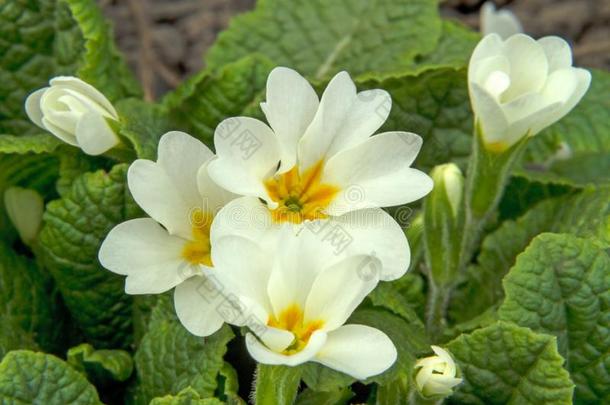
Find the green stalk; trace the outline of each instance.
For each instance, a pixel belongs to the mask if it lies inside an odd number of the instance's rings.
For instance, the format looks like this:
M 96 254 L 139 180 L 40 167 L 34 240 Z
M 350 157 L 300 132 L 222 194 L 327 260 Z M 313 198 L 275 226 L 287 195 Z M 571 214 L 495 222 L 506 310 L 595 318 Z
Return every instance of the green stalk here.
M 301 367 L 277 366 L 258 364 L 256 374 L 254 392 L 254 397 L 256 405 L 289 405 L 294 404 L 300 384 L 302 369 Z
M 459 272 L 463 272 L 465 268 L 470 261 L 480 241 L 483 231 L 493 217 L 501 200 L 512 170 L 516 162 L 521 158 L 529 137 L 526 136 L 516 144 L 504 151 L 500 152 L 491 151 L 485 148 L 480 130 L 477 124 L 474 138 L 473 149 L 470 159 L 467 173 L 465 189 L 465 217 L 460 251 Z

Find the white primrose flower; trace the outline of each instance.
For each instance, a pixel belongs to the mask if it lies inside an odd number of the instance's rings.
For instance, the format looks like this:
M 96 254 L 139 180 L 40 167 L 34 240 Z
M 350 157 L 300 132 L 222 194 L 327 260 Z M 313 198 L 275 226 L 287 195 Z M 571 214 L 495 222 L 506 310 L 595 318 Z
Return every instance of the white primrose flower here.
M 17 187 L 9 187 L 4 193 L 4 204 L 9 218 L 15 227 L 22 241 L 29 245 L 35 239 L 39 232 L 42 221 L 44 206 L 44 202 L 41 196 L 36 190 Z
M 480 13 L 480 31 L 484 36 L 493 33 L 498 34 L 501 38 L 506 39 L 515 34 L 523 32 L 523 28 L 520 22 L 513 12 L 507 9 L 497 10 L 493 2 L 488 0 L 481 8 Z
M 559 120 L 574 108 L 587 91 L 591 80 L 591 74 L 585 69 L 572 67 L 572 56 L 570 46 L 560 37 L 545 37 L 537 41 L 523 34 L 516 34 L 505 40 L 496 34 L 490 34 L 481 40 L 475 49 L 471 58 L 468 71 L 469 92 L 477 126 L 481 132 L 486 148 L 493 151 L 502 152 L 526 136 L 532 136 Z
M 445 397 L 451 395 L 454 387 L 461 383 L 463 379 L 457 377 L 457 368 L 453 359 L 449 353 L 441 347 L 435 346 L 430 346 L 436 355 L 420 359 L 416 363 L 414 367 L 416 371 L 415 382 L 418 389 L 424 397 L 442 396 Z
M 271 250 L 264 244 L 239 236 L 226 236 L 217 241 L 212 252 L 213 262 L 218 270 L 215 274 L 218 283 L 231 299 L 223 313 L 226 322 L 241 326 L 248 326 L 251 332 L 246 335 L 247 349 L 254 359 L 263 364 L 295 366 L 310 361 L 317 362 L 360 379 L 381 373 L 396 361 L 397 351 L 391 340 L 380 330 L 365 325 L 345 324 L 349 316 L 378 283 L 379 260 L 369 255 L 336 255 L 315 235 L 309 232 L 294 233 L 289 225 L 283 225 L 279 232 L 278 247 Z M 194 295 L 191 305 L 197 307 L 204 301 L 203 297 Z
M 351 241 L 348 250 L 360 244 L 369 244 L 385 268 L 382 280 L 399 278 L 407 270 L 410 258 L 408 243 L 399 225 L 379 207 L 401 205 L 421 198 L 432 189 L 432 181 L 427 175 L 411 167 L 422 145 L 421 137 L 408 132 L 387 132 L 372 136 L 386 120 L 391 108 L 391 96 L 383 90 L 368 90 L 357 93 L 355 85 L 346 72 L 338 73 L 330 82 L 320 100 L 309 83 L 294 70 L 278 67 L 271 72 L 267 81 L 266 101 L 260 104 L 270 126 L 254 118 L 238 117 L 225 120 L 216 129 L 214 140 L 218 159 L 210 164 L 208 170 L 211 178 L 229 191 L 246 197 L 235 200 L 219 213 L 219 221 L 224 220 L 225 234 L 248 233 L 249 229 L 235 221 L 236 212 L 258 217 L 258 223 L 273 227 L 285 223 L 295 224 L 297 229 L 304 223 L 332 220 L 334 224 L 325 229 L 340 227 Z M 317 222 L 312 228 L 323 229 L 323 225 Z
M 99 262 L 110 271 L 126 276 L 125 291 L 129 294 L 151 294 L 162 293 L 176 287 L 174 299 L 178 317 L 187 316 L 196 311 L 203 321 L 190 330 L 194 334 L 205 336 L 215 332 L 222 324 L 222 317 L 216 312 L 214 299 L 210 299 L 196 308 L 190 306 L 191 289 L 187 279 L 195 275 L 204 276 L 214 272 L 211 256 L 210 229 L 214 217 L 219 208 L 235 197 L 213 183 L 205 170 L 214 155 L 203 143 L 183 132 L 168 132 L 159 141 L 157 162 L 138 158 L 129 168 L 127 177 L 129 190 L 140 207 L 151 217 L 129 220 L 114 227 L 108 234 L 99 251 Z M 212 289 L 208 298 L 215 295 Z
M 48 87 L 37 90 L 28 96 L 25 103 L 25 109 L 30 120 L 40 127 L 48 131 L 66 143 L 81 148 L 87 155 L 98 155 L 104 153 L 118 144 L 119 139 L 109 124 L 108 120 L 118 121 L 119 117 L 114 107 L 101 92 L 87 83 L 75 77 L 59 76 L 50 80 Z

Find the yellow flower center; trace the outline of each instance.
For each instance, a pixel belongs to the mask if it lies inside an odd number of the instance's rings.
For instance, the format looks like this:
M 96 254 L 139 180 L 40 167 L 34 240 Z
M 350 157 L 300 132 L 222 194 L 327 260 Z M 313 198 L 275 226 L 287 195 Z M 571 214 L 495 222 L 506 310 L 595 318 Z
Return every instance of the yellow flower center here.
M 210 236 L 210 229 L 214 215 L 210 212 L 199 209 L 195 209 L 191 214 L 190 219 L 192 226 L 192 233 L 193 239 L 185 244 L 182 251 L 182 257 L 187 261 L 193 264 L 200 264 L 212 267 Z
M 297 304 L 293 304 L 280 313 L 278 318 L 271 316 L 267 323 L 268 326 L 292 332 L 294 336 L 294 340 L 289 347 L 284 350 L 282 354 L 290 355 L 294 354 L 302 350 L 307 344 L 313 332 L 322 328 L 324 324 L 322 320 L 310 321 L 304 324 L 304 315 L 302 310 Z
M 272 217 L 275 222 L 284 222 L 301 223 L 306 220 L 322 219 L 328 217 L 323 211 L 332 201 L 340 189 L 330 184 L 322 184 L 321 179 L 324 162 L 321 160 L 301 174 L 296 166 L 289 171 L 265 181 L 265 186 L 270 196 L 279 206 L 271 211 Z

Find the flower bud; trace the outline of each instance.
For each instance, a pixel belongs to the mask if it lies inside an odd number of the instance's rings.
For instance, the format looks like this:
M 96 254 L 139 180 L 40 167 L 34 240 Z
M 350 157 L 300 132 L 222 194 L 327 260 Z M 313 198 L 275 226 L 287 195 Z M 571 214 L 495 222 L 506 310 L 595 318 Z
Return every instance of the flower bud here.
M 469 91 L 477 129 L 487 150 L 500 153 L 508 149 L 526 136 L 532 136 L 559 120 L 575 107 L 590 87 L 591 73 L 584 69 L 572 67 L 572 54 L 570 46 L 560 37 L 546 37 L 536 41 L 525 34 L 515 34 L 504 41 L 499 34 L 490 34 L 483 38 L 476 47 L 470 60 L 468 72 Z
M 464 183 L 464 178 L 462 173 L 458 166 L 452 163 L 440 165 L 434 168 L 431 175 L 434 183 L 434 189 L 432 193 L 439 192 L 444 192 L 451 208 L 454 217 L 457 217 L 462 199 Z
M 515 34 L 524 32 L 522 26 L 515 14 L 510 11 L 505 9 L 501 10 L 497 10 L 493 2 L 488 0 L 482 7 L 480 13 L 480 31 L 484 36 L 493 33 L 497 33 L 503 40 Z
M 453 388 L 462 382 L 463 379 L 457 377 L 457 368 L 455 363 L 450 354 L 442 348 L 437 346 L 430 346 L 436 355 L 420 359 L 416 362 L 415 367 L 416 372 L 415 379 L 416 386 L 421 394 L 425 397 L 447 397 L 453 393 Z
M 115 109 L 105 96 L 92 86 L 75 77 L 60 76 L 50 80 L 50 86 L 38 90 L 29 95 L 25 103 L 26 113 L 32 122 L 69 144 L 80 148 L 89 155 L 98 155 L 107 151 L 119 143 L 119 139 L 109 124 L 108 120 L 118 121 L 118 115 Z
M 4 203 L 9 218 L 15 227 L 20 237 L 24 243 L 29 244 L 36 238 L 41 225 L 44 205 L 42 197 L 34 190 L 17 187 L 10 187 L 4 193 Z

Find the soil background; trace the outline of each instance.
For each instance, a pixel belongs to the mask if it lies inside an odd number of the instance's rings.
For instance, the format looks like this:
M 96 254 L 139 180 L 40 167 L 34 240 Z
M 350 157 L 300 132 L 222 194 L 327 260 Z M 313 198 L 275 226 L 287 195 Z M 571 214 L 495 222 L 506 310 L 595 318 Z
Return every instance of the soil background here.
M 253 9 L 255 0 L 97 0 L 104 12 L 113 22 L 119 48 L 125 53 L 131 66 L 142 82 L 148 99 L 155 99 L 176 86 L 186 77 L 203 68 L 203 56 L 220 31 L 226 28 L 232 16 Z M 547 35 L 558 35 L 566 39 L 573 45 L 576 64 L 580 66 L 610 70 L 610 0 L 495 0 L 496 5 L 508 7 L 519 17 L 526 32 L 536 38 Z M 474 28 L 478 28 L 479 10 L 484 0 L 446 0 L 441 2 L 443 16 L 460 20 Z

